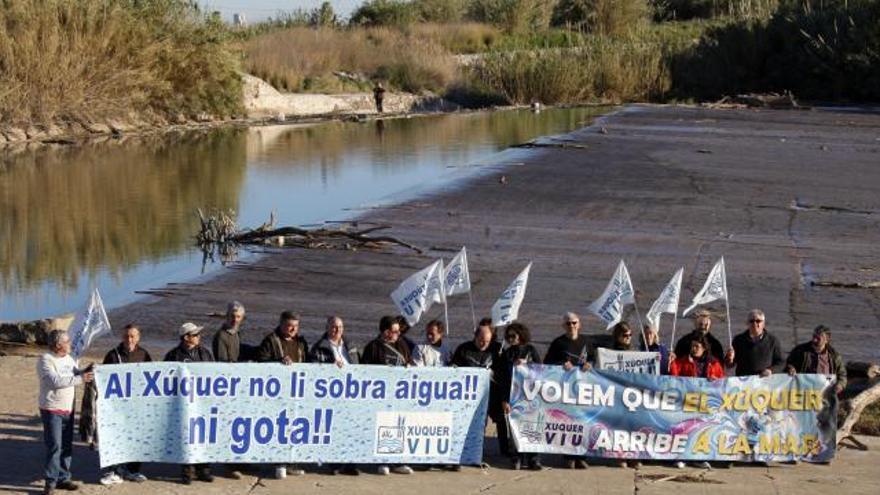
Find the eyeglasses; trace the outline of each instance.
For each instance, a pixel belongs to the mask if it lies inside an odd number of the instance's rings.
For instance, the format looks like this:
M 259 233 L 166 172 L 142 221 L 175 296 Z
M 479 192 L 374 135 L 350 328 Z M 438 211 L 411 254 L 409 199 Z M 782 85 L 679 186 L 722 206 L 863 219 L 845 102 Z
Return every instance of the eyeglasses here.
M 760 323 L 764 321 L 763 319 L 751 319 L 750 318 L 749 323 Z
M 631 333 L 621 334 L 622 339 L 623 338 L 631 338 L 632 336 L 632 334 Z
M 566 321 L 565 324 L 567 326 L 575 326 L 580 322 L 576 321 Z

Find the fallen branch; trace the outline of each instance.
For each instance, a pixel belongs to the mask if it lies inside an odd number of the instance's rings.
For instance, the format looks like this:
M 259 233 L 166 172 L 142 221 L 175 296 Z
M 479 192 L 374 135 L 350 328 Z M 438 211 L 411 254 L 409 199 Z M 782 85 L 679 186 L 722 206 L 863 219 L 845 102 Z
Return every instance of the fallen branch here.
M 842 406 L 848 413 L 844 422 L 837 432 L 837 440 L 838 446 L 844 439 L 850 439 L 855 440 L 851 432 L 854 427 L 858 422 L 862 413 L 866 407 L 872 404 L 880 399 L 880 383 L 879 381 L 853 398 L 844 402 Z
M 308 249 L 340 249 L 355 250 L 360 247 L 375 248 L 382 244 L 393 244 L 410 249 L 420 254 L 424 253 L 423 249 L 391 236 L 370 236 L 371 233 L 392 228 L 388 225 L 376 225 L 360 230 L 352 230 L 347 227 L 307 229 L 299 227 L 289 226 L 275 228 L 275 215 L 270 215 L 269 221 L 252 230 L 238 231 L 231 216 L 222 212 L 206 217 L 201 210 L 197 210 L 201 226 L 197 239 L 198 243 L 205 248 L 216 246 L 226 246 L 238 244 L 257 244 L 272 243 L 281 246 L 298 247 Z

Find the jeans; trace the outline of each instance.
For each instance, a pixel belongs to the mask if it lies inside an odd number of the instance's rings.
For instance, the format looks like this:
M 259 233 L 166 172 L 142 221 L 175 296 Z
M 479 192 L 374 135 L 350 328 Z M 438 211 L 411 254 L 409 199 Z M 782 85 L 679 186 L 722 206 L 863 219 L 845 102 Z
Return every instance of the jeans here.
M 74 427 L 74 417 L 72 413 L 64 416 L 42 410 L 40 411 L 44 432 L 44 443 L 46 447 L 46 455 L 44 473 L 46 485 L 52 487 L 71 478 L 72 446 Z

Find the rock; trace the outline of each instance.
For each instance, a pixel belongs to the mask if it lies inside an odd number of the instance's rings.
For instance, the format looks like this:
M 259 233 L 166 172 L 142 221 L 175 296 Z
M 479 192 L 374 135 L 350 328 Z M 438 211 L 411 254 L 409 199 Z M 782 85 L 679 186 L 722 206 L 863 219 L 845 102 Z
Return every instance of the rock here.
M 182 113 L 177 113 L 177 114 L 173 116 L 172 121 L 173 123 L 178 124 L 186 124 L 188 121 L 187 117 Z
M 282 123 L 286 121 L 286 115 L 282 112 L 278 112 L 274 117 L 274 121 L 280 123 Z
M 9 142 L 27 141 L 27 135 L 25 131 L 19 128 L 11 127 L 3 129 L 3 133 Z
M 0 323 L 0 341 L 28 344 L 33 344 L 46 345 L 48 333 L 53 330 L 68 330 L 73 321 L 74 315 L 66 315 L 61 317 L 24 322 L 16 322 Z
M 83 127 L 90 133 L 97 134 L 106 134 L 111 132 L 111 128 L 107 125 L 102 123 L 83 123 Z
M 65 129 L 58 125 L 54 124 L 49 124 L 51 125 L 46 126 L 45 131 L 46 137 L 52 139 L 58 138 L 63 136 L 66 134 Z
M 45 130 L 37 126 L 31 125 L 26 128 L 25 132 L 29 140 L 38 140 L 47 137 Z
M 38 320 L 33 322 L 8 323 L 0 324 L 0 341 L 29 344 L 45 344 L 47 339 L 48 332 L 50 331 L 50 324 L 49 320 Z

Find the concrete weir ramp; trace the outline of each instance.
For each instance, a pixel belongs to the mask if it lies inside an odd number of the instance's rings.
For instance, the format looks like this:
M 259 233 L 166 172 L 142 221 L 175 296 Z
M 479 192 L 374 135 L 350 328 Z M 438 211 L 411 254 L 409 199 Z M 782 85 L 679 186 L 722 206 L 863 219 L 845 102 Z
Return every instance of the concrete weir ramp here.
M 365 211 L 359 218 L 392 226 L 393 236 L 426 249 L 424 256 L 407 250 L 359 251 L 286 249 L 264 256 L 245 269 L 228 270 L 207 281 L 179 286 L 159 301 L 147 300 L 111 311 L 111 320 L 141 322 L 170 339 L 180 322 L 221 311 L 228 299 L 240 299 L 248 308 L 249 338 L 256 340 L 275 325 L 278 312 L 292 308 L 303 314 L 303 332 L 312 342 L 322 331 L 325 314 L 342 314 L 348 336 L 361 345 L 374 337 L 379 316 L 395 311 L 388 295 L 403 279 L 441 257 L 448 259 L 462 246 L 467 246 L 477 317 L 487 315 L 494 300 L 529 261 L 534 262 L 520 319 L 530 325 L 540 350 L 561 331 L 562 314 L 570 309 L 584 314 L 586 306 L 600 295 L 620 259 L 625 259 L 644 313 L 677 268 L 685 267 L 681 308 L 687 305 L 720 255 L 726 260 L 733 333 L 744 331 L 748 310 L 761 307 L 767 314 L 767 329 L 779 337 L 785 349 L 809 339 L 813 328 L 820 323 L 833 328 L 833 343 L 847 360 L 876 361 L 880 358 L 880 288 L 880 123 L 880 113 L 819 109 L 809 111 L 727 110 L 664 106 L 634 106 L 623 109 L 571 134 L 540 139 L 525 146 L 513 160 L 507 152 L 499 162 L 468 180 L 404 204 Z M 467 297 L 450 298 L 449 314 L 453 343 L 469 338 L 472 318 Z M 723 303 L 715 303 L 713 332 L 727 345 L 727 330 Z M 604 326 L 593 317 L 584 316 L 586 333 L 605 334 Z M 662 319 L 661 340 L 670 339 L 671 316 Z M 678 318 L 678 335 L 690 329 L 692 322 Z M 442 307 L 433 307 L 426 319 L 442 314 Z

